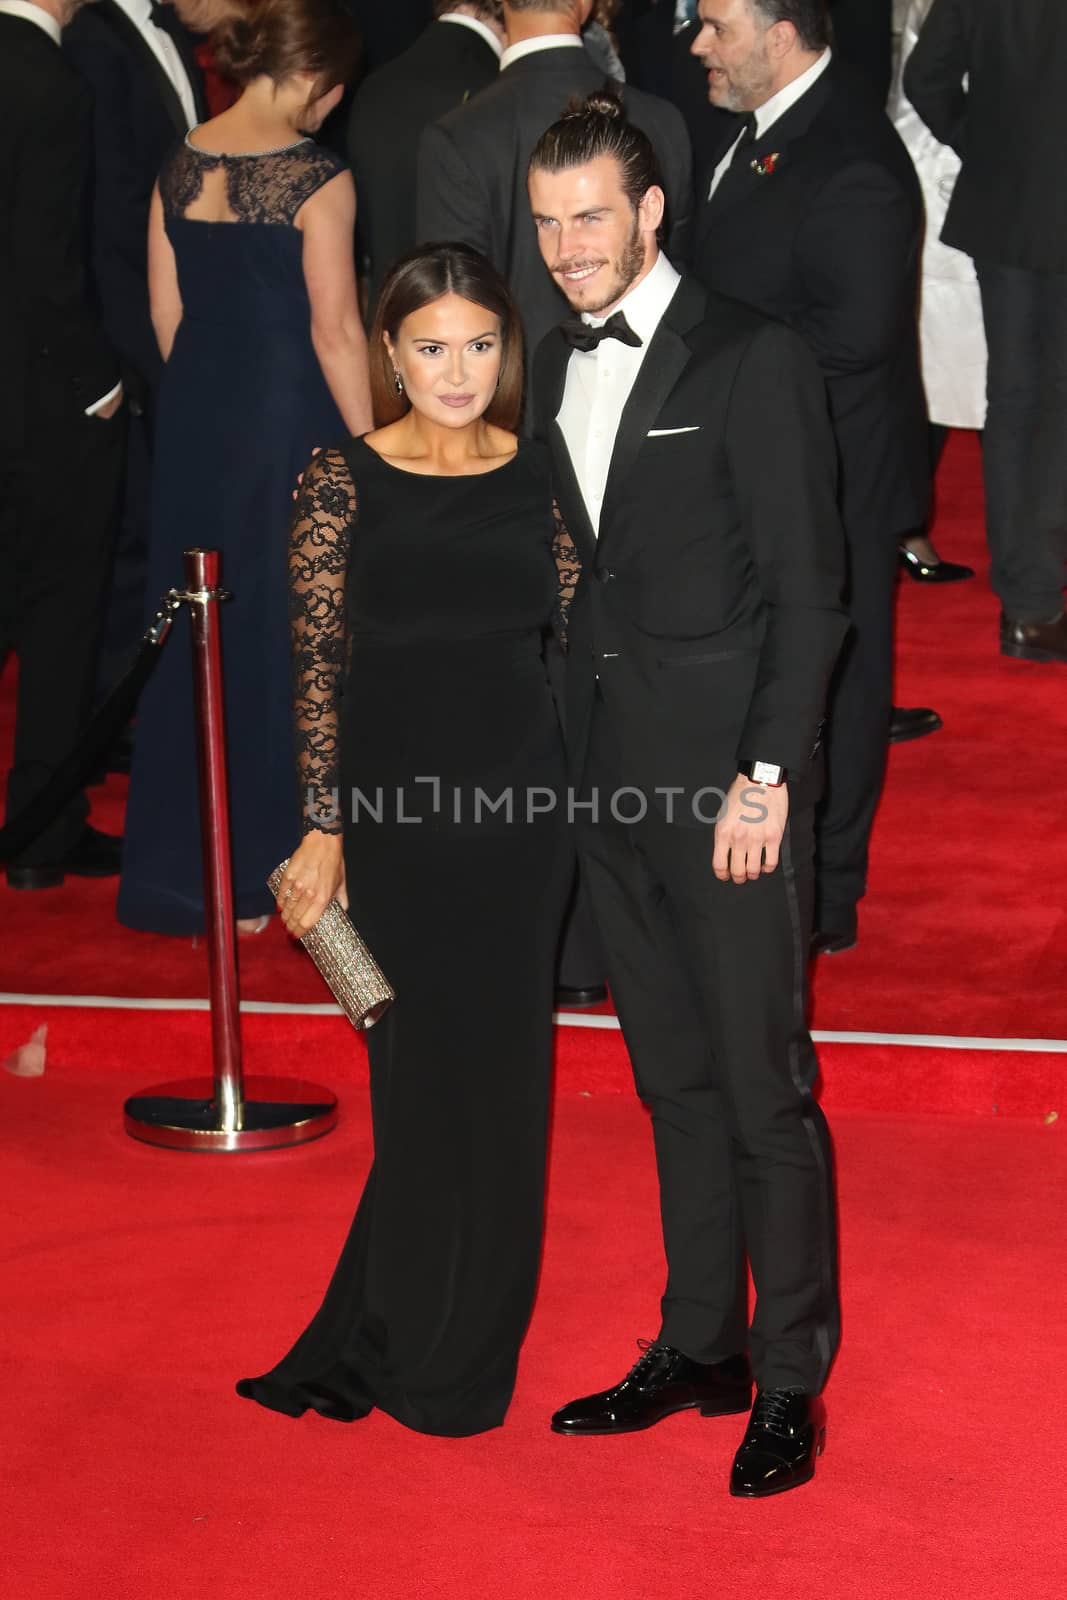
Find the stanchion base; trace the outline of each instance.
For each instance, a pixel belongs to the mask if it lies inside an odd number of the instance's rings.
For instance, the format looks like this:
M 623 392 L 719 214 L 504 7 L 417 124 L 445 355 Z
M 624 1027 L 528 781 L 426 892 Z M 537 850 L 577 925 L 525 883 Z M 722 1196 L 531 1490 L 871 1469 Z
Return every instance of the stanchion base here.
M 338 1116 L 337 1098 L 323 1087 L 298 1080 L 252 1076 L 245 1079 L 242 1125 L 237 1131 L 222 1128 L 212 1079 L 193 1079 L 158 1085 L 128 1099 L 124 1109 L 124 1125 L 128 1135 L 151 1144 L 180 1150 L 238 1152 L 283 1148 L 313 1140 L 333 1130 Z

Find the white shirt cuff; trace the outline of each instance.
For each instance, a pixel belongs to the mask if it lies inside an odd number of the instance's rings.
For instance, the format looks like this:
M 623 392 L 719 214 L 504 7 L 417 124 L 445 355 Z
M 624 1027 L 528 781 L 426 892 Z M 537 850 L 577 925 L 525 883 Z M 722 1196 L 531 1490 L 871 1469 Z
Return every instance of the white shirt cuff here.
M 94 417 L 111 402 L 118 397 L 122 389 L 121 379 L 109 392 L 85 409 L 84 415 L 88 417 Z

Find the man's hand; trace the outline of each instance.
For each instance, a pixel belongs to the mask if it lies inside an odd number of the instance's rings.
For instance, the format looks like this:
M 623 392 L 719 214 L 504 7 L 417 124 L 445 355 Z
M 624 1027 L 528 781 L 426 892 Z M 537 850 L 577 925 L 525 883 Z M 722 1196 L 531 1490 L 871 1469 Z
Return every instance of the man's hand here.
M 331 899 L 336 897 L 344 909 L 348 909 L 341 835 L 316 830 L 307 834 L 289 862 L 279 889 L 277 903 L 285 928 L 295 938 L 299 938 L 316 924 Z
M 751 779 L 739 774 L 731 786 L 723 809 L 715 828 L 715 845 L 712 864 L 715 875 L 721 881 L 741 884 L 773 872 L 778 865 L 780 847 L 788 815 L 788 798 L 787 785 L 771 788 L 754 784 Z

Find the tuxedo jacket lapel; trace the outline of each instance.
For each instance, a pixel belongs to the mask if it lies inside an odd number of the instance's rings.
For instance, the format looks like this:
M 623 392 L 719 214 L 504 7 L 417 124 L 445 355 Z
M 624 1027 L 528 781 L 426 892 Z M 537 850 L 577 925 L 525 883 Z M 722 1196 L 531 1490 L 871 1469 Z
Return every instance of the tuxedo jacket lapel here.
M 652 340 L 624 409 L 614 444 L 600 521 L 600 543 L 609 537 L 613 514 L 625 496 L 629 474 L 639 469 L 641 452 L 649 430 L 655 423 L 665 403 L 693 354 L 684 336 L 702 319 L 706 303 L 705 292 L 695 280 L 683 278 Z
M 551 337 L 537 378 L 541 413 L 545 435 L 549 441 L 553 456 L 559 499 L 567 528 L 578 550 L 584 569 L 589 570 L 595 563 L 597 539 L 587 512 L 567 443 L 556 419 L 562 403 L 571 348 L 557 329 Z

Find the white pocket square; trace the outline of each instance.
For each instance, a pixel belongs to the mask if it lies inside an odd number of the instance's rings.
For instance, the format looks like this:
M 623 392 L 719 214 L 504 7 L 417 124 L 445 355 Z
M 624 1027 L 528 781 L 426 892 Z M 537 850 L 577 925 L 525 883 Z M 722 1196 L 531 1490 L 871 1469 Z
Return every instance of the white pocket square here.
M 670 436 L 683 434 L 696 431 L 701 431 L 699 425 L 692 425 L 683 427 L 649 430 L 647 434 L 648 438 Z

